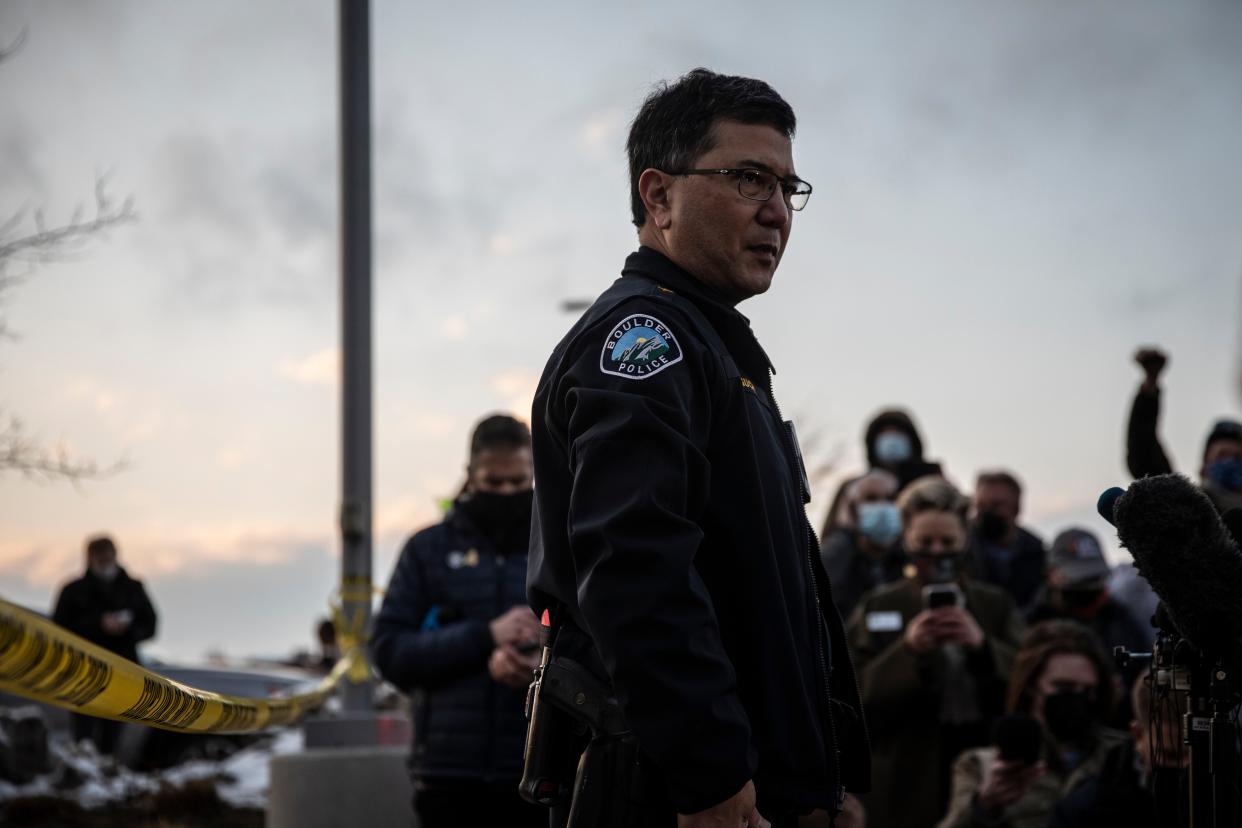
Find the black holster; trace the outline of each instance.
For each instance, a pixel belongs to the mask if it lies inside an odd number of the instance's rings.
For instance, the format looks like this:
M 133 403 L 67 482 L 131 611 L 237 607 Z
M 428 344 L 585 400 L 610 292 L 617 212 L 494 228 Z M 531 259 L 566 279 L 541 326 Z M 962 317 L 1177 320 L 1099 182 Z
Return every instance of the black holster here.
M 567 828 L 623 828 L 633 821 L 637 766 L 637 748 L 632 734 L 627 728 L 616 700 L 602 683 L 577 662 L 563 657 L 552 660 L 550 647 L 545 647 L 542 662 L 527 693 L 528 726 L 523 773 L 519 791 L 526 800 L 549 807 L 571 802 Z

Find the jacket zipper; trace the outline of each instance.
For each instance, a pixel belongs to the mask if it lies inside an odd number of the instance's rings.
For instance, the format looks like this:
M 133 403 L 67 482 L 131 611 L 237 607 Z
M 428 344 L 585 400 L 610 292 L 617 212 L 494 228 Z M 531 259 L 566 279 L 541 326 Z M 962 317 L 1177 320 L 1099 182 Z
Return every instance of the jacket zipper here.
M 824 693 L 824 715 L 827 721 L 833 754 L 832 769 L 832 793 L 839 806 L 842 794 L 841 753 L 831 703 L 832 698 L 830 676 L 827 664 L 825 650 L 826 623 L 818 592 L 818 582 L 810 556 L 815 553 L 813 546 L 814 531 L 805 517 L 805 506 L 803 517 L 805 545 L 804 561 L 815 604 L 817 620 L 816 629 L 817 657 Z M 792 437 L 771 387 L 775 372 L 769 363 L 768 393 L 787 443 L 787 451 L 792 455 L 791 460 L 797 460 L 798 448 L 792 445 Z M 790 472 L 796 479 L 796 485 L 804 501 L 810 492 L 805 492 L 801 474 L 791 467 Z
M 496 776 L 498 771 L 495 758 L 495 710 L 496 706 L 495 683 L 489 676 L 487 697 L 488 711 L 487 746 L 487 759 L 489 771 L 484 781 L 488 783 L 492 782 Z M 498 554 L 493 554 L 493 568 L 495 584 L 495 602 L 496 618 L 504 613 L 504 594 L 505 556 Z

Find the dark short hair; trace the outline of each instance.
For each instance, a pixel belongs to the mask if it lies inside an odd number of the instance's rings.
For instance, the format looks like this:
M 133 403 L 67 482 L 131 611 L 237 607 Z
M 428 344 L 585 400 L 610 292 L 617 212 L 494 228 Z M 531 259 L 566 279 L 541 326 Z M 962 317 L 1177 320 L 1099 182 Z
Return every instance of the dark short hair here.
M 1222 418 L 1214 423 L 1205 441 L 1203 454 L 1205 462 L 1210 449 L 1213 444 L 1220 441 L 1227 441 L 1242 442 L 1242 425 L 1236 421 Z
M 976 488 L 988 485 L 1005 485 L 1012 489 L 1020 500 L 1023 492 L 1022 485 L 1014 474 L 1004 470 L 980 471 L 976 480 Z
M 1095 633 L 1087 627 L 1075 621 L 1058 619 L 1041 622 L 1028 629 L 1021 642 L 1010 676 L 1006 705 L 1009 712 L 1032 713 L 1036 686 L 1050 659 L 1057 654 L 1082 655 L 1094 665 L 1098 680 L 1097 692 L 1092 711 L 1097 722 L 1107 722 L 1113 710 L 1115 693 L 1112 662 Z
M 115 555 L 117 550 L 113 541 L 108 535 L 99 535 L 88 538 L 86 545 L 86 552 L 88 556 L 94 555 L 98 553 L 105 553 L 110 552 Z
M 482 451 L 497 451 L 518 450 L 531 447 L 531 434 L 529 428 L 522 422 L 509 415 L 495 414 L 485 418 L 476 425 L 470 440 L 470 460 L 475 459 Z
M 638 190 L 638 180 L 643 171 L 650 168 L 671 172 L 688 168 L 701 156 L 712 149 L 712 128 L 718 119 L 771 126 L 792 139 L 796 129 L 796 118 L 790 105 L 764 81 L 720 74 L 698 67 L 672 83 L 662 83 L 646 98 L 632 124 L 627 142 L 630 176 L 633 223 L 641 228 L 647 215 Z

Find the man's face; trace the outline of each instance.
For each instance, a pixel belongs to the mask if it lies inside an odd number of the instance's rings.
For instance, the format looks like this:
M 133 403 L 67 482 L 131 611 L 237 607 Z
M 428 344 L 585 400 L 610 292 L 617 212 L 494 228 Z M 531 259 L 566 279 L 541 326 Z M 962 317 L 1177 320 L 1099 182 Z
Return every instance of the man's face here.
M 976 487 L 974 507 L 976 514 L 990 512 L 1000 515 L 1006 519 L 1007 523 L 1011 526 L 1016 523 L 1020 508 L 1019 496 L 1013 488 L 1003 483 L 986 483 Z
M 97 549 L 89 552 L 87 560 L 88 568 L 95 571 L 101 571 L 106 569 L 116 563 L 117 556 L 115 549 Z
M 853 488 L 850 504 L 856 513 L 859 506 L 870 503 L 885 502 L 892 502 L 896 495 L 896 487 L 892 480 L 877 476 L 863 477 Z
M 1205 469 L 1215 463 L 1227 460 L 1242 460 L 1242 441 L 1227 439 L 1213 440 L 1205 452 L 1204 463 Z
M 532 489 L 533 483 L 533 466 L 532 453 L 529 448 L 502 450 L 482 450 L 474 457 L 468 469 L 467 490 L 472 492 L 502 494 L 515 494 Z
M 734 303 L 768 290 L 789 238 L 792 214 L 779 189 L 764 203 L 744 198 L 739 192 L 737 178 L 723 175 L 693 175 L 673 178 L 669 186 L 671 220 L 665 234 L 669 254 L 673 261 Z M 691 164 L 694 169 L 757 168 L 786 178 L 795 176 L 790 139 L 773 127 L 718 120 L 712 130 L 714 147 Z

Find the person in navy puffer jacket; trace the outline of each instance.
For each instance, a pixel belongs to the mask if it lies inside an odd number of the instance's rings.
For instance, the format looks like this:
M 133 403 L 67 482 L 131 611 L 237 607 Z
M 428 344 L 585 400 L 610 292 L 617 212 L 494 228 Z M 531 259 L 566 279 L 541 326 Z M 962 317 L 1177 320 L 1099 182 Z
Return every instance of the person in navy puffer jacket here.
M 412 696 L 414 734 L 410 770 L 415 789 L 414 807 L 423 828 L 463 825 L 547 826 L 547 811 L 523 802 L 517 793 L 525 736 L 524 693 L 537 663 L 538 621 L 524 599 L 531 514 L 533 469 L 529 428 L 511 417 L 496 414 L 481 421 L 472 434 L 466 484 L 441 523 L 418 532 L 404 545 L 370 636 L 371 659 L 384 678 Z

